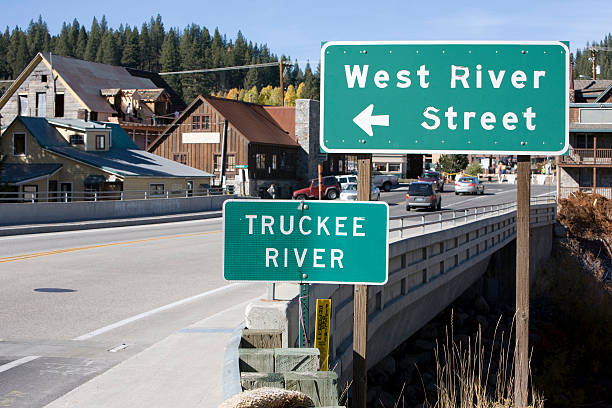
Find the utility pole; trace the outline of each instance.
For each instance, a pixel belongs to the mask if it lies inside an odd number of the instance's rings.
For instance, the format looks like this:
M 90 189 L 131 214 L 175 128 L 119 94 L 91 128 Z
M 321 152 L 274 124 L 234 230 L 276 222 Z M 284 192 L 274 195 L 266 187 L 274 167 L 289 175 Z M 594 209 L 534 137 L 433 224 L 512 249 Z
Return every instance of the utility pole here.
M 591 48 L 592 69 L 592 76 L 593 80 L 596 80 L 596 52 L 594 48 Z
M 528 402 L 529 349 L 529 301 L 530 267 L 530 185 L 531 171 L 530 167 L 531 157 L 527 155 L 518 155 L 517 195 L 517 228 L 516 251 L 516 336 L 514 364 L 515 375 L 514 384 L 514 400 L 516 408 L 526 407 Z
M 285 105 L 284 100 L 284 92 L 283 73 L 283 61 L 282 58 L 279 62 L 280 80 L 281 100 L 281 106 L 283 106 Z
M 354 315 L 353 338 L 353 390 L 352 395 L 354 408 L 366 408 L 367 394 L 367 349 L 368 327 L 368 285 L 354 285 Z M 372 154 L 360 154 L 357 156 L 358 168 L 358 201 L 370 201 L 371 191 L 371 180 L 372 158 Z

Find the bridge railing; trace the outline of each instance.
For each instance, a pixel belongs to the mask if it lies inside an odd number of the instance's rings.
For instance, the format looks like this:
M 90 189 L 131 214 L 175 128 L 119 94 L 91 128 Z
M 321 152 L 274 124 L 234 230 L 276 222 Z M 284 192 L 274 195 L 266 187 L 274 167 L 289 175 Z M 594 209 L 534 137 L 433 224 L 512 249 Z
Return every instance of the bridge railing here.
M 140 190 L 104 191 L 76 191 L 26 192 L 8 192 L 0 191 L 0 204 L 5 203 L 27 203 L 50 202 L 65 202 L 88 201 L 129 200 L 182 198 L 203 197 L 217 195 L 232 194 L 234 190 L 233 186 L 226 187 L 215 187 L 203 189 L 166 189 L 162 191 Z
M 477 213 L 474 209 L 466 219 L 464 214 L 456 214 L 457 225 L 453 226 L 452 211 L 447 211 L 448 219 L 428 224 L 426 232 L 421 234 L 422 225 L 409 226 L 418 234 L 394 240 L 389 246 L 389 276 L 387 284 L 380 286 L 369 286 L 368 315 L 369 319 L 368 337 L 374 346 L 368 349 L 368 366 L 374 365 L 442 310 L 471 285 L 486 271 L 490 256 L 516 238 L 516 220 L 515 203 L 505 203 L 495 206 L 479 207 Z M 347 285 L 331 285 L 313 284 L 311 288 L 311 299 L 332 299 L 332 320 L 330 324 L 330 365 L 339 374 L 342 384 L 350 378 L 352 362 L 353 286 Z M 531 227 L 537 229 L 554 224 L 556 217 L 556 204 L 553 200 L 538 198 L 531 207 Z M 550 252 L 548 247 L 533 251 L 534 261 Z M 551 245 L 552 239 L 537 238 L 533 240 L 536 245 Z M 444 227 L 448 223 L 451 227 L 440 229 L 440 224 Z M 311 304 L 311 311 L 315 310 L 314 304 Z M 406 217 L 393 217 L 397 220 Z
M 477 220 L 508 213 L 516 210 L 516 202 L 509 202 L 505 203 L 473 207 L 464 209 L 452 210 L 444 210 L 433 213 L 411 214 L 390 217 L 389 224 L 390 240 L 396 240 L 405 238 L 419 234 L 440 230 Z M 531 202 L 532 205 L 552 203 L 556 203 L 556 198 L 552 196 L 546 197 L 532 197 Z

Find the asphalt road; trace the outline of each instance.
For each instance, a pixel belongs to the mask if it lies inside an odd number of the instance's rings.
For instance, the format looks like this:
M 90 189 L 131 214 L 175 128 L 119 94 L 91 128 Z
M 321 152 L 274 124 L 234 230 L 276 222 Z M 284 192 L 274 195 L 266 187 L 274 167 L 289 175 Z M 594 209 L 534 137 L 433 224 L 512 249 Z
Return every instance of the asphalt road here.
M 220 218 L 204 220 L 154 225 L 6 237 L 0 237 L 0 407 L 41 407 L 116 364 L 180 329 L 244 301 L 260 296 L 266 290 L 263 284 L 230 284 L 222 279 L 222 227 Z M 512 185 L 486 184 L 485 196 L 458 196 L 447 186 L 442 198 L 442 209 L 458 209 L 509 202 L 516 200 L 516 187 Z M 389 203 L 391 216 L 422 213 L 421 209 L 407 213 L 404 203 L 407 186 L 401 186 L 389 192 L 381 192 L 381 199 Z M 532 186 L 532 196 L 554 195 L 554 186 Z

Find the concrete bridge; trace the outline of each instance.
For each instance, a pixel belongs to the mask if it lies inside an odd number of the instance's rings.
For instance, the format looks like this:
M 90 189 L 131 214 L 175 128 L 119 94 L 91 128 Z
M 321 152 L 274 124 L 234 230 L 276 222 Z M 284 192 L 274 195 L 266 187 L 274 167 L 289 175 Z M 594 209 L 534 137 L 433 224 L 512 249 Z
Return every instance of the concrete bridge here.
M 496 257 L 504 263 L 514 263 L 514 255 L 506 247 L 516 239 L 516 213 L 515 202 L 504 205 L 484 207 L 470 210 L 431 214 L 434 219 L 415 217 L 392 217 L 390 232 L 391 241 L 389 251 L 389 280 L 385 286 L 369 286 L 368 366 L 372 367 L 443 310 L 481 277 Z M 313 339 L 315 302 L 317 298 L 332 299 L 332 311 L 329 366 L 337 372 L 341 386 L 352 378 L 353 285 L 311 285 L 311 323 L 309 339 Z M 283 331 L 283 347 L 297 345 L 298 321 L 298 285 L 282 285 L 277 294 L 276 301 L 264 300 L 248 305 L 246 313 L 246 326 L 255 329 L 279 329 Z M 531 254 L 532 278 L 538 264 L 549 257 L 552 247 L 553 226 L 556 219 L 556 203 L 539 204 L 531 202 Z M 494 291 L 499 289 L 492 281 L 490 290 Z

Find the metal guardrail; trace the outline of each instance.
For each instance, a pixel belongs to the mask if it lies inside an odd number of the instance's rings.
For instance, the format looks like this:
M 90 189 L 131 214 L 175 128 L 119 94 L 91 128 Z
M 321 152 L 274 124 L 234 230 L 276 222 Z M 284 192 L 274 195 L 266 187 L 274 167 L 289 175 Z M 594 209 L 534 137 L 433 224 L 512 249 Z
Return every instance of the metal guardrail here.
M 428 226 L 438 225 L 438 228 L 429 228 L 432 230 L 441 230 L 445 227 L 454 226 L 477 220 L 508 213 L 516 210 L 516 202 L 510 202 L 499 204 L 474 207 L 456 210 L 444 210 L 429 214 L 392 216 L 389 220 L 390 226 L 389 233 L 399 232 L 399 239 L 404 238 L 404 233 L 410 230 L 419 228 L 421 233 L 425 233 Z M 556 197 L 531 197 L 531 204 L 537 204 L 556 203 Z M 392 225 L 395 221 L 399 221 L 399 225 L 394 227 Z
M 8 202 L 15 203 L 63 202 L 63 203 L 82 201 L 95 202 L 100 201 L 117 200 L 121 201 L 126 200 L 184 198 L 204 197 L 208 196 L 219 195 L 232 194 L 234 190 L 233 185 L 228 187 L 210 188 L 202 190 L 165 190 L 160 192 L 156 191 L 140 190 L 112 191 L 101 191 L 39 192 L 0 192 L 0 204 Z

